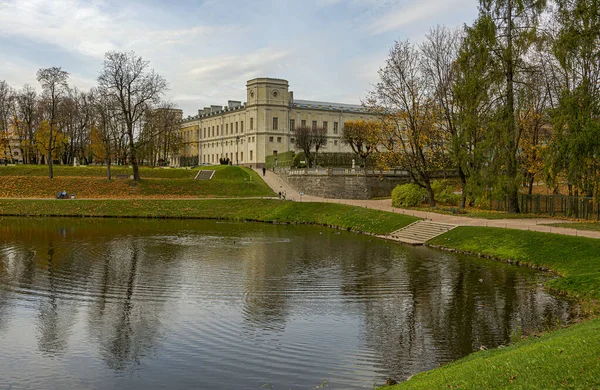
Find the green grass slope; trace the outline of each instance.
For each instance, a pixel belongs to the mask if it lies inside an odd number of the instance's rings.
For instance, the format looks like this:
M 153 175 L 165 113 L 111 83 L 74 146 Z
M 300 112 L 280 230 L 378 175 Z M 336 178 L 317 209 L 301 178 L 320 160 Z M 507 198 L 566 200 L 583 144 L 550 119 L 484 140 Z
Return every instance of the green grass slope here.
M 127 179 L 118 179 L 108 180 L 98 174 L 101 167 L 61 167 L 57 170 L 55 178 L 50 179 L 39 174 L 39 166 L 20 166 L 16 167 L 3 167 L 0 171 L 0 198 L 54 198 L 59 191 L 65 191 L 76 194 L 77 198 L 135 198 L 139 197 L 158 198 L 200 198 L 223 197 L 268 197 L 276 195 L 256 172 L 247 168 L 232 166 L 205 167 L 216 171 L 212 180 L 193 180 L 199 170 L 173 169 L 156 169 L 144 168 L 141 172 L 142 179 L 137 182 Z M 20 171 L 29 174 L 1 176 L 6 170 L 21 167 Z M 112 173 L 117 174 L 121 171 L 129 174 L 131 169 L 120 169 Z M 91 176 L 83 176 L 84 172 Z M 61 177 L 61 173 L 68 175 Z
M 116 200 L 35 200 L 0 199 L 0 215 L 23 216 L 119 217 L 166 218 L 196 218 L 242 220 L 312 224 L 330 226 L 375 234 L 388 234 L 419 219 L 401 214 L 379 211 L 358 207 L 326 203 L 306 203 L 283 201 L 271 199 L 221 199 L 199 200 L 163 200 L 141 199 Z
M 478 352 L 434 370 L 418 374 L 409 380 L 391 388 L 398 389 L 519 389 L 600 389 L 600 320 L 596 319 L 527 340 L 505 348 Z

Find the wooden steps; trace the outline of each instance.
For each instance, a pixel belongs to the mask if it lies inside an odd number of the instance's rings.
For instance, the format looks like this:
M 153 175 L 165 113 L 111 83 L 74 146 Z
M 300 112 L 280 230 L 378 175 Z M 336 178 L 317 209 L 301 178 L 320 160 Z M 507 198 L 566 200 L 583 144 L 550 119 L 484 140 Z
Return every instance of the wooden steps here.
M 424 220 L 413 223 L 390 234 L 387 238 L 413 245 L 422 245 L 431 239 L 448 231 L 457 226 L 455 225 L 435 222 Z

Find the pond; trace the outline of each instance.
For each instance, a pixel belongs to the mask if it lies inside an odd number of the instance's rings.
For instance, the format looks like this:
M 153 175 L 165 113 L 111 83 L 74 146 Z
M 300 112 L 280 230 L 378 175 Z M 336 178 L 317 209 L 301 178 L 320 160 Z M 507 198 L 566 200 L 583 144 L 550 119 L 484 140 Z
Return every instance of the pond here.
M 551 276 L 528 269 L 421 247 L 410 247 L 366 236 L 319 227 L 183 220 L 1 218 L 0 229 L 0 388 L 12 387 L 47 388 L 166 388 L 311 389 L 325 382 L 336 389 L 371 388 L 391 377 L 399 380 L 459 358 L 483 347 L 489 348 L 508 343 L 512 335 L 570 322 L 578 309 L 571 303 L 548 294 L 540 285 Z

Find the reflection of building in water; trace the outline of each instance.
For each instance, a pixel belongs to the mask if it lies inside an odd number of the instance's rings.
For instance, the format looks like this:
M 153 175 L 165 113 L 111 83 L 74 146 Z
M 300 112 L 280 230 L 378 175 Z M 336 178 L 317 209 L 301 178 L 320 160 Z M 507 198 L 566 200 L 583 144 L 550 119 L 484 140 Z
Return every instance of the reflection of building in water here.
M 240 258 L 244 263 L 244 299 L 242 311 L 246 331 L 250 332 L 267 330 L 272 331 L 283 331 L 289 311 L 288 300 L 289 275 L 292 270 L 292 266 L 295 256 L 293 250 L 294 246 L 279 238 L 276 230 L 261 230 L 262 236 L 257 240 L 255 235 L 251 244 L 240 250 Z

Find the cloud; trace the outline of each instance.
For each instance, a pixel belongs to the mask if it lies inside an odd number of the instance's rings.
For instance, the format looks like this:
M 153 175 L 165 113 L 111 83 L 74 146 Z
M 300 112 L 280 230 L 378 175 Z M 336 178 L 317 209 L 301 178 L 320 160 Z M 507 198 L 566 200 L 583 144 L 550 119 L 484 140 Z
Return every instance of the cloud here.
M 430 20 L 437 15 L 439 15 L 449 10 L 455 10 L 467 5 L 471 5 L 475 6 L 471 0 L 457 0 L 453 1 L 445 0 L 414 0 L 408 4 L 391 9 L 370 21 L 367 25 L 366 30 L 372 34 L 380 34 L 399 29 L 416 23 Z M 434 25 L 429 22 L 430 27 Z
M 178 44 L 184 44 L 196 39 L 205 38 L 228 31 L 233 31 L 237 29 L 230 26 L 192 26 L 187 28 L 165 29 L 158 28 L 149 21 L 139 19 L 140 11 L 125 3 L 119 7 L 108 7 L 102 1 L 91 2 L 80 0 L 46 1 L 40 0 L 20 0 L 16 1 L 0 0 L 0 36 L 17 36 L 57 46 L 63 50 L 101 59 L 106 51 L 135 49 L 148 52 L 160 46 Z

